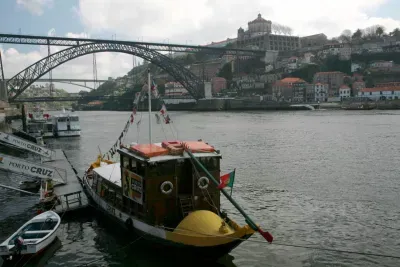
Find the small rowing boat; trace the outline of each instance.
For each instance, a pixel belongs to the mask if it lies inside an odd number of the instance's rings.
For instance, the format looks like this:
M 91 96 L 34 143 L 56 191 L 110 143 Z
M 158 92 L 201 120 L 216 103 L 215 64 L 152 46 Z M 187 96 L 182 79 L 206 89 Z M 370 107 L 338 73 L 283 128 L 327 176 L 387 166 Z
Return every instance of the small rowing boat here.
M 11 260 L 15 256 L 34 255 L 41 252 L 55 241 L 61 220 L 58 214 L 52 211 L 47 211 L 36 216 L 30 220 L 21 227 L 12 235 L 2 243 L 0 245 L 0 256 L 5 260 Z
M 39 180 L 27 180 L 25 181 L 21 181 L 19 184 L 20 189 L 23 190 L 28 190 L 37 191 L 39 190 L 41 185 L 41 181 Z

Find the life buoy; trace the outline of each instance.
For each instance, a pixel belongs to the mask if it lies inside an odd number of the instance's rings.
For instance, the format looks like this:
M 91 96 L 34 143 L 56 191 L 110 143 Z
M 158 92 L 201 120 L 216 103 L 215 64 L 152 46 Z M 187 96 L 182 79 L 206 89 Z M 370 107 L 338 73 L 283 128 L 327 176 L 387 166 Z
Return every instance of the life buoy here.
M 169 181 L 165 181 L 161 184 L 160 188 L 162 193 L 167 195 L 171 193 L 173 189 L 173 184 Z M 170 187 L 169 188 L 169 189 L 166 188 Z
M 198 187 L 201 189 L 207 189 L 209 184 L 209 180 L 208 178 L 203 176 L 204 177 L 200 177 L 197 182 Z

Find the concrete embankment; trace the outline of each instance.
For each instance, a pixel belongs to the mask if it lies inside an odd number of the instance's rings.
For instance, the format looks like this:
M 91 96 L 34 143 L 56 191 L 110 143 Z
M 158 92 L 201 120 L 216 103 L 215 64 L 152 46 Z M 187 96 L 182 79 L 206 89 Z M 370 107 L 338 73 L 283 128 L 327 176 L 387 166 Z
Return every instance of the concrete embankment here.
M 337 109 L 341 109 L 341 104 L 339 103 L 320 103 L 320 109 L 329 109 L 333 110 Z
M 262 110 L 268 111 L 289 110 L 309 110 L 311 105 L 312 106 L 317 109 L 340 109 L 340 104 L 336 103 L 308 104 L 297 104 L 284 102 L 266 101 L 260 101 L 259 99 L 245 98 L 215 98 L 211 99 L 199 99 L 194 109 L 198 111 L 231 111 Z
M 383 100 L 381 101 L 377 101 L 376 104 L 377 107 L 375 108 L 382 110 L 395 110 L 400 109 L 400 100 Z

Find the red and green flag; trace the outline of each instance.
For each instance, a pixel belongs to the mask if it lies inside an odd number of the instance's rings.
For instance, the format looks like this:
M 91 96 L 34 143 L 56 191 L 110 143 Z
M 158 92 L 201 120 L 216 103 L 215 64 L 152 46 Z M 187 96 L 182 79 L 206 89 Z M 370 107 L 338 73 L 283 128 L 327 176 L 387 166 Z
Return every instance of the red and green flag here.
M 235 170 L 233 170 L 233 171 L 224 175 L 220 177 L 220 186 L 219 184 L 218 189 L 222 189 L 227 186 L 232 188 L 233 186 L 235 175 Z

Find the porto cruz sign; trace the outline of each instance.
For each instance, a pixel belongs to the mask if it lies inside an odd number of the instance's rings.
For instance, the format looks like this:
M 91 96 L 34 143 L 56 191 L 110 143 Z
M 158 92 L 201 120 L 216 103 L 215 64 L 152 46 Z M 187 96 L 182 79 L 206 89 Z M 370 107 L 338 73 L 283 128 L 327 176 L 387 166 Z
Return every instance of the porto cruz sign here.
M 0 154 L 0 169 L 2 169 L 31 176 L 44 179 L 51 179 L 54 177 L 55 171 L 54 169 L 38 164 L 22 160 L 17 158 L 2 154 Z
M 55 151 L 46 148 L 25 140 L 6 133 L 0 132 L 0 141 L 10 144 L 29 151 L 42 156 L 45 157 L 51 158 L 51 156 L 55 154 Z

